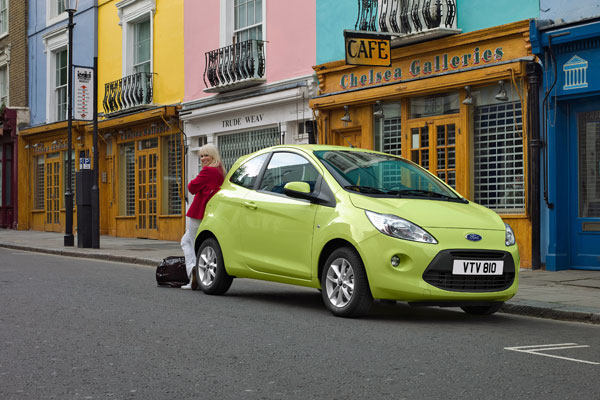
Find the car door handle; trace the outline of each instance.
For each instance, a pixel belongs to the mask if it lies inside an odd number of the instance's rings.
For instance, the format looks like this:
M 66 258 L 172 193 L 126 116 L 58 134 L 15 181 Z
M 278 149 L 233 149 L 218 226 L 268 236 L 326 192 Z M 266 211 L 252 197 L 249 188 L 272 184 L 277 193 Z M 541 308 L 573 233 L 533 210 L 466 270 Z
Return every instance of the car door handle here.
M 244 206 L 250 209 L 256 209 L 257 207 L 257 206 L 254 202 L 246 201 L 245 203 L 244 201 Z

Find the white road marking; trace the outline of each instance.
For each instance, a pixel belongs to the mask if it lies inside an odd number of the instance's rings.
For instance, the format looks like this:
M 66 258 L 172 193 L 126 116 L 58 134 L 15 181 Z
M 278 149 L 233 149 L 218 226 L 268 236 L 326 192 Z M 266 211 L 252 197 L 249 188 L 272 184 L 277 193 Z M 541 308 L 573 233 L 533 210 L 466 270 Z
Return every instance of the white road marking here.
M 579 345 L 576 343 L 564 343 L 560 344 L 532 345 L 527 346 L 507 347 L 503 348 L 506 350 L 526 353 L 555 358 L 576 362 L 589 364 L 596 365 L 600 365 L 600 363 L 572 358 L 559 356 L 551 354 L 546 354 L 542 352 L 544 351 L 559 350 L 581 348 L 586 348 L 591 346 L 587 345 Z

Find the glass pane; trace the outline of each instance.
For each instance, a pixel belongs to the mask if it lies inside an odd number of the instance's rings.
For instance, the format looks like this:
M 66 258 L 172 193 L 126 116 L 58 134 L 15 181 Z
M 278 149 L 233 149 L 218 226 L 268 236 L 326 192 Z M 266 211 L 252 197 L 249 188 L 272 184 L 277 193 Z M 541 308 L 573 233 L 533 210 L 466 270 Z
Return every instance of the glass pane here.
M 243 28 L 247 26 L 248 26 L 247 19 L 247 11 L 246 4 L 241 4 L 238 9 L 239 17 L 239 24 L 238 28 Z
M 151 49 L 150 26 L 150 21 L 145 21 L 139 23 L 135 25 L 135 43 L 134 64 L 140 64 L 146 62 L 150 60 Z
M 600 111 L 597 111 L 578 114 L 579 166 L 579 216 L 583 218 L 600 218 Z
M 262 22 L 262 0 L 256 0 L 255 3 L 255 23 L 259 23 Z
M 308 183 L 312 191 L 319 176 L 319 174 L 313 165 L 306 159 L 296 154 L 280 152 L 282 153 L 275 153 L 271 159 L 258 189 L 270 192 L 284 194 L 283 188 L 288 182 L 299 181 Z
M 429 116 L 455 114 L 459 112 L 460 104 L 458 93 L 450 93 L 442 96 L 432 97 L 424 97 L 414 98 L 410 100 L 410 118 L 419 118 Z

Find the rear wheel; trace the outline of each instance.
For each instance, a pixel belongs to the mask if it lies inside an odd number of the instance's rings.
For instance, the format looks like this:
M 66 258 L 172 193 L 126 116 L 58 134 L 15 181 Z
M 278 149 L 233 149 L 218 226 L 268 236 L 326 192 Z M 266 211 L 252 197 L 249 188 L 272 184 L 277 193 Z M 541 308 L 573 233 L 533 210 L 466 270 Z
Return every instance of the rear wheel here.
M 475 315 L 490 315 L 500 310 L 500 309 L 504 303 L 502 302 L 498 302 L 490 305 L 476 306 L 460 306 L 461 309 L 468 314 Z
M 357 317 L 365 314 L 368 312 L 373 301 L 363 263 L 360 257 L 355 250 L 347 247 L 343 247 L 335 250 L 328 258 L 323 269 L 321 280 L 323 301 L 330 312 L 339 317 Z
M 196 280 L 202 291 L 208 294 L 215 295 L 224 294 L 230 287 L 234 278 L 230 276 L 226 272 L 220 247 L 216 239 L 212 238 L 208 238 L 202 242 L 197 254 L 197 262 L 195 270 Z

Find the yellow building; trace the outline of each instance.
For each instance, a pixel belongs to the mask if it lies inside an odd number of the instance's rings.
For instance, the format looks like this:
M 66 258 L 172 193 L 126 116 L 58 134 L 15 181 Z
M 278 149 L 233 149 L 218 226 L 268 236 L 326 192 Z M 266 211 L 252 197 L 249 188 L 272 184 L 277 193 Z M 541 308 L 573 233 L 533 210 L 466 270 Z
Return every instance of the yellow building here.
M 394 48 L 391 53 L 391 66 L 385 67 L 347 65 L 344 60 L 314 66 L 319 82 L 319 93 L 310 103 L 318 119 L 319 143 L 369 148 L 400 155 L 421 165 L 448 183 L 464 196 L 496 211 L 515 231 L 521 254 L 522 266 L 531 266 L 531 219 L 528 204 L 528 116 L 527 104 L 529 89 L 528 75 L 535 60 L 531 52 L 528 20 L 487 29 Z
M 97 4 L 98 108 L 99 115 L 98 132 L 100 215 L 100 233 L 116 236 L 178 240 L 183 233 L 185 224 L 184 135 L 179 126 L 178 109 L 184 95 L 184 77 L 183 0 L 99 0 Z M 62 159 L 67 152 L 66 125 L 64 121 L 25 130 L 19 140 L 19 163 L 22 173 L 19 186 L 20 193 L 30 193 L 28 203 L 19 209 L 19 229 L 64 231 L 65 164 Z M 73 175 L 89 161 L 93 166 L 93 124 L 89 122 L 73 121 Z M 75 209 L 74 224 L 78 224 Z M 77 186 L 73 178 L 73 189 Z

